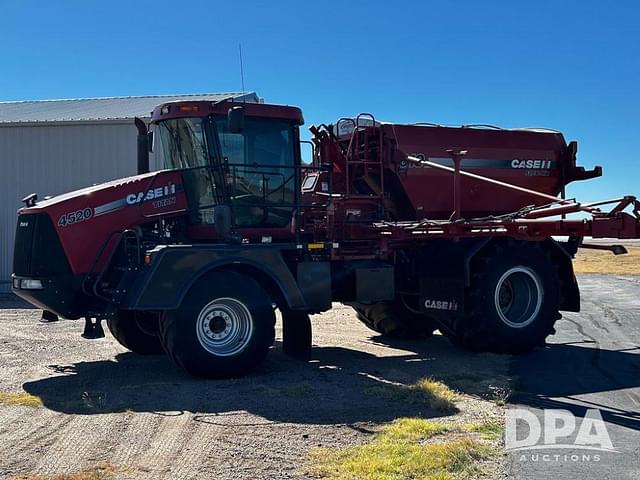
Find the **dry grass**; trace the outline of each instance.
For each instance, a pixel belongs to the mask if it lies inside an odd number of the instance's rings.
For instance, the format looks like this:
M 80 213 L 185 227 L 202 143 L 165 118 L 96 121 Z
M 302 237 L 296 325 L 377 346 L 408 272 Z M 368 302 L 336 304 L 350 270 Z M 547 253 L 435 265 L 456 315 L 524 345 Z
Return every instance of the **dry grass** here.
M 574 268 L 576 273 L 594 273 L 607 274 L 630 275 L 640 275 L 640 247 L 626 247 L 629 253 L 625 255 L 614 256 L 611 252 L 598 250 L 580 249 L 579 250 L 574 261 Z
M 41 407 L 43 404 L 41 399 L 37 396 L 31 395 L 25 392 L 0 392 L 0 405 L 23 406 L 27 407 L 36 408 Z
M 502 437 L 504 430 L 504 425 L 500 422 L 496 420 L 487 420 L 480 423 L 473 423 L 465 424 L 463 427 L 464 430 L 478 433 L 480 437 L 486 440 L 496 440 Z
M 455 401 L 459 399 L 459 394 L 451 389 L 443 383 L 430 378 L 424 378 L 411 385 L 407 385 L 387 383 L 370 387 L 365 390 L 366 393 L 378 396 L 400 402 L 415 404 L 425 404 L 431 409 L 444 412 L 456 410 Z
M 377 437 L 379 441 L 390 441 L 395 443 L 400 442 L 418 442 L 449 431 L 449 427 L 443 423 L 430 421 L 418 418 L 400 418 L 386 426 L 382 434 Z
M 504 406 L 508 401 L 511 395 L 511 379 L 505 372 L 501 373 L 494 371 L 486 371 L 475 372 L 471 371 L 446 375 L 439 379 L 454 389 L 469 395 L 476 396 L 492 402 L 499 406 Z M 493 355 L 485 352 L 484 356 Z
M 29 475 L 16 477 L 16 480 L 110 480 L 114 478 L 119 469 L 112 464 L 104 463 L 77 472 L 61 474 L 43 475 Z
M 406 418 L 397 420 L 385 427 L 367 444 L 339 449 L 318 448 L 311 451 L 310 456 L 312 464 L 307 473 L 334 480 L 382 480 L 415 479 L 431 480 L 460 479 L 475 477 L 480 473 L 479 463 L 497 454 L 495 449 L 468 436 L 457 436 L 451 439 L 436 442 L 434 437 L 448 430 L 445 425 L 422 419 Z

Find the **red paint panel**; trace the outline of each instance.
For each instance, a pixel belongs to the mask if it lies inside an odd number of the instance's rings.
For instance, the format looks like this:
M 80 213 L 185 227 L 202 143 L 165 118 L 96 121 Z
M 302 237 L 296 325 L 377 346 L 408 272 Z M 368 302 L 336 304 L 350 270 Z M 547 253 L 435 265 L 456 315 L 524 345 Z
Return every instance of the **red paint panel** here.
M 180 214 L 186 210 L 187 202 L 182 182 L 182 177 L 179 172 L 161 171 L 127 178 L 91 187 L 62 195 L 40 202 L 34 207 L 22 210 L 21 213 L 37 213 L 46 212 L 52 219 L 73 272 L 76 274 L 89 272 L 96 259 L 113 232 L 120 232 L 131 227 L 155 221 L 159 218 Z M 116 243 L 113 239 L 101 257 L 103 262 Z

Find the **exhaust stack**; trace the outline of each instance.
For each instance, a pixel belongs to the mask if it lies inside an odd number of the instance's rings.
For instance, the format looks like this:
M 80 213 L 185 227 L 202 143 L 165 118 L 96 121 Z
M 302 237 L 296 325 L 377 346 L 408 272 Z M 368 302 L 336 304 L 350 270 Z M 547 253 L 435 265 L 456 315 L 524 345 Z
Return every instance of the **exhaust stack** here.
M 146 123 L 140 118 L 136 117 L 134 120 L 135 125 L 138 130 L 137 141 L 137 173 L 139 174 L 148 173 L 150 169 L 149 163 L 150 137 Z

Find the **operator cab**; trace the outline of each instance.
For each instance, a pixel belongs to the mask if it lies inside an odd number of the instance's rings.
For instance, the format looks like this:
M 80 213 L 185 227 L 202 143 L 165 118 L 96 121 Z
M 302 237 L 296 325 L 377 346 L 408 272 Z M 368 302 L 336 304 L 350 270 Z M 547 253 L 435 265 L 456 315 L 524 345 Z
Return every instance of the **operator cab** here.
M 303 122 L 301 110 L 294 107 L 249 103 L 192 101 L 167 103 L 156 107 L 152 116 L 156 138 L 156 154 L 160 156 L 162 168 L 181 171 L 189 204 L 190 234 L 199 239 L 216 238 L 216 211 L 229 207 L 231 228 L 238 230 L 246 238 L 269 235 L 278 238 L 294 236 L 293 228 L 296 205 L 300 203 L 299 173 L 300 160 L 299 127 Z

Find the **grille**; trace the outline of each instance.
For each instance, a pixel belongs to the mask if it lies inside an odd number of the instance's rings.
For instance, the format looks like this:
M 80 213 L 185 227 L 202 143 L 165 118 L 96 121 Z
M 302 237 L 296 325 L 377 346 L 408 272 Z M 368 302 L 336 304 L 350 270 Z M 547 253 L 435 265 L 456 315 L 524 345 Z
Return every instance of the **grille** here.
M 13 267 L 13 271 L 16 275 L 27 276 L 31 275 L 31 256 L 33 249 L 33 238 L 36 225 L 42 215 L 19 215 L 17 223 L 14 248 Z
M 14 273 L 19 276 L 49 276 L 69 273 L 70 269 L 59 239 L 52 222 L 46 213 L 40 214 L 27 214 L 19 215 L 16 232 L 14 254 Z

